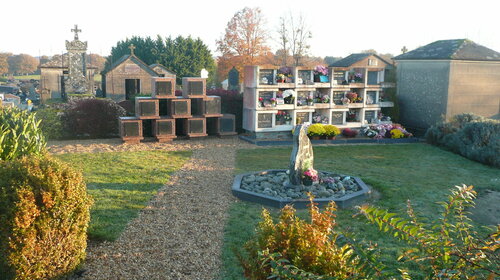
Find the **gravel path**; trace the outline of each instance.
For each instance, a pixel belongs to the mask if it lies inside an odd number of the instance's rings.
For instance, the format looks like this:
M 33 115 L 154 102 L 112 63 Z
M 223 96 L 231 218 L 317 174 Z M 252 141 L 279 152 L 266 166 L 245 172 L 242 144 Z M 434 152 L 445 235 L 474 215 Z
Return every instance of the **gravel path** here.
M 126 229 L 115 242 L 105 242 L 89 246 L 87 253 L 87 258 L 82 278 L 90 279 L 214 279 L 220 271 L 220 258 L 224 226 L 228 207 L 235 198 L 231 195 L 230 188 L 232 184 L 236 149 L 255 147 L 236 138 L 224 139 L 211 138 L 197 140 L 175 141 L 171 144 L 167 143 L 143 143 L 136 145 L 121 145 L 119 140 L 111 139 L 100 141 L 91 140 L 85 141 L 71 141 L 51 142 L 49 149 L 51 153 L 146 150 L 156 149 L 167 150 L 193 150 L 193 156 L 182 168 L 173 174 L 169 183 L 160 189 L 158 194 L 140 214 L 137 218 L 130 222 Z

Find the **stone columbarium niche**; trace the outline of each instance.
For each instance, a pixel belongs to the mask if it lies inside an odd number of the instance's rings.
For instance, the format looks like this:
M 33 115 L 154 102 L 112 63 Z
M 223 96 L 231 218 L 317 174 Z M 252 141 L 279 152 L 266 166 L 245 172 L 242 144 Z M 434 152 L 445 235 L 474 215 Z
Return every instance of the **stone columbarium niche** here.
M 331 172 L 321 171 L 314 170 L 314 163 L 313 148 L 307 134 L 306 128 L 299 124 L 295 129 L 293 137 L 293 148 L 288 169 L 267 170 L 258 172 L 253 172 L 237 175 L 235 178 L 232 189 L 233 195 L 241 199 L 280 208 L 288 204 L 292 204 L 297 208 L 306 208 L 309 202 L 308 197 L 308 193 L 314 194 L 314 202 L 322 206 L 326 205 L 331 201 L 335 201 L 338 206 L 342 208 L 348 207 L 361 201 L 367 198 L 370 192 L 369 188 L 360 178 Z

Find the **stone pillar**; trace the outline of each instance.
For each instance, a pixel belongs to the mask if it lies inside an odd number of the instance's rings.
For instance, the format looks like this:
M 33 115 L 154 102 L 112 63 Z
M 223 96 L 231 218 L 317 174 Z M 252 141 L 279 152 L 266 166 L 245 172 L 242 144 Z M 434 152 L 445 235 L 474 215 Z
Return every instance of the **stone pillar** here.
M 303 172 L 310 168 L 314 168 L 313 165 L 313 152 L 312 145 L 307 135 L 307 129 L 301 125 L 297 125 L 294 132 L 293 139 L 293 147 L 290 160 L 289 173 L 289 179 L 291 185 L 302 185 L 302 176 Z

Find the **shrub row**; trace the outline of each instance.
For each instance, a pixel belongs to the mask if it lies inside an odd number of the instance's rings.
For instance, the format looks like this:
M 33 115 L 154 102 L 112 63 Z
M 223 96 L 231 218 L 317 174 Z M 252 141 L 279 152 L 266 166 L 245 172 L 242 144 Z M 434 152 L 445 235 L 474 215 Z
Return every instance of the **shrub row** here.
M 67 104 L 60 104 L 56 106 L 46 107 L 39 109 L 36 113 L 37 118 L 41 121 L 41 127 L 44 135 L 50 139 L 98 138 L 102 138 L 117 136 L 119 131 L 118 124 L 118 118 L 126 115 L 126 110 L 113 101 L 108 99 L 82 98 L 71 99 Z
M 425 136 L 428 143 L 442 147 L 475 161 L 494 166 L 500 167 L 500 121 L 496 120 L 488 119 L 472 114 L 461 114 L 455 116 L 448 122 L 442 122 L 435 125 L 428 129 Z

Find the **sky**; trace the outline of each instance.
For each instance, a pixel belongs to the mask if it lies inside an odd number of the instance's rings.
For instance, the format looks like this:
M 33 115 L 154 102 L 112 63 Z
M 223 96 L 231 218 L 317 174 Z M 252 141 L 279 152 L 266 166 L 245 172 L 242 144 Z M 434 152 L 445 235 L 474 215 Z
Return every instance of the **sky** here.
M 107 56 L 118 41 L 135 36 L 185 36 L 200 37 L 217 56 L 215 41 L 223 36 L 227 23 L 236 12 L 245 7 L 260 7 L 266 20 L 266 27 L 271 37 L 277 38 L 278 20 L 284 14 L 303 15 L 312 33 L 310 53 L 315 56 L 333 56 L 342 57 L 367 49 L 374 49 L 380 53 L 400 54 L 404 45 L 409 51 L 437 40 L 466 38 L 500 52 L 500 17 L 494 3 L 499 0 L 432 0 L 409 1 L 405 0 L 359 0 L 349 1 L 327 0 L 320 1 L 300 0 L 207 1 L 189 0 L 182 1 L 156 0 L 129 1 L 101 0 L 73 1 L 69 0 L 26 0 L 22 1 L 6 0 L 0 5 L 2 28 L 0 34 L 0 52 L 25 53 L 35 56 L 60 54 L 65 52 L 65 40 L 73 40 L 71 30 L 76 23 L 82 31 L 79 35 L 80 40 L 88 42 L 88 52 Z M 277 41 L 271 38 L 268 42 L 274 51 L 278 48 Z

